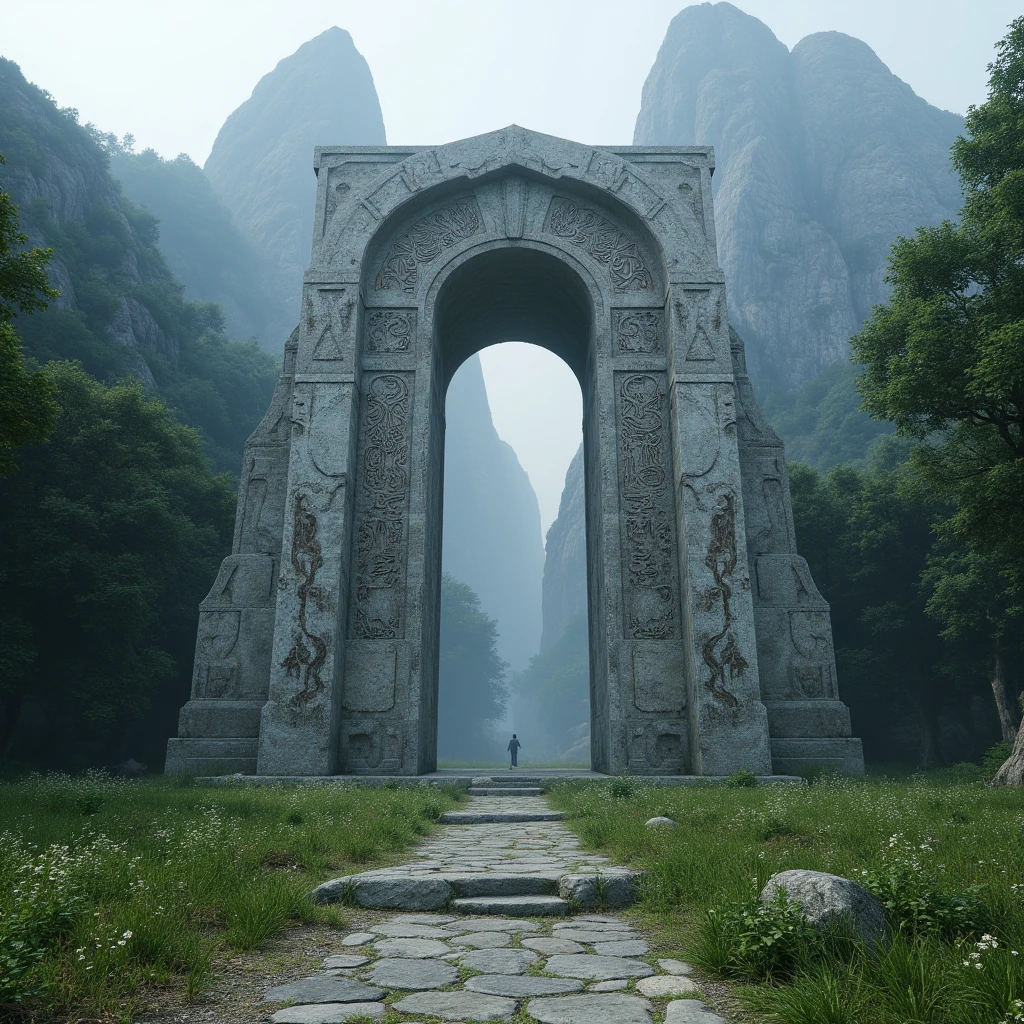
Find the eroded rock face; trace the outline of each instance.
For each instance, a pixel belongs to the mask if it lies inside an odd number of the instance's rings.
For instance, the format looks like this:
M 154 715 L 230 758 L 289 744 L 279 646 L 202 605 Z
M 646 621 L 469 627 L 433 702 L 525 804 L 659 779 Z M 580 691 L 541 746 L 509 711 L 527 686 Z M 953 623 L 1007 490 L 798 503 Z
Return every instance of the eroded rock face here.
M 897 236 L 956 215 L 961 201 L 958 182 L 949 165 L 949 147 L 964 125 L 961 116 L 932 107 L 889 71 L 865 43 L 836 31 L 809 35 L 789 51 L 762 22 L 725 3 L 687 7 L 672 22 L 644 88 L 633 143 L 667 145 L 712 144 L 717 152 L 714 185 L 719 259 L 727 280 L 729 320 L 744 338 L 754 382 L 770 379 L 793 385 L 846 358 L 848 339 L 887 292 L 884 277 L 889 248 Z
M 808 922 L 817 930 L 825 932 L 835 928 L 852 927 L 867 945 L 872 945 L 884 938 L 887 932 L 883 907 L 873 894 L 854 881 L 835 875 L 817 871 L 796 869 L 778 873 L 770 878 L 759 898 L 764 902 L 771 902 L 782 889 L 789 900 L 800 905 Z

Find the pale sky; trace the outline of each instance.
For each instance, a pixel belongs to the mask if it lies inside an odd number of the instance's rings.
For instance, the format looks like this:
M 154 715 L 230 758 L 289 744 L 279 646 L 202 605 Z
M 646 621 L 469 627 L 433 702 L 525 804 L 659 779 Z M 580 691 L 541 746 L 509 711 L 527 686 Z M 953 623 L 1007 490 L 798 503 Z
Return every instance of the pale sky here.
M 202 165 L 224 120 L 250 93 L 258 80 L 302 43 L 335 24 L 349 31 L 373 72 L 390 144 L 436 144 L 514 124 L 586 143 L 630 144 L 643 86 L 671 18 L 688 4 L 679 0 L 289 0 L 0 0 L 0 54 L 18 63 L 27 77 L 105 131 L 135 134 L 138 148 L 151 147 L 168 157 L 185 152 Z M 1008 23 L 1022 12 L 1020 0 L 779 0 L 738 0 L 736 6 L 765 22 L 788 47 L 812 31 L 839 30 L 866 41 L 892 70 L 932 104 L 959 112 L 985 99 L 986 67 Z M 565 469 L 580 440 L 579 386 L 566 367 L 559 370 L 560 390 L 543 377 L 554 358 L 538 349 L 503 346 L 483 353 L 484 372 L 498 433 L 515 448 L 538 493 L 545 531 L 556 513 Z

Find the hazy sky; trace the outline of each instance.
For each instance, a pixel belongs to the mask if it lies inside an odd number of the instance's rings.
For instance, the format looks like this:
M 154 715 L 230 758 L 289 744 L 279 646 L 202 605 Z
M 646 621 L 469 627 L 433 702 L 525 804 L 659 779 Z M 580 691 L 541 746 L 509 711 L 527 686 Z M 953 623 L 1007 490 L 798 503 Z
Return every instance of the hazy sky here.
M 1 0 L 0 53 L 20 64 L 26 76 L 105 131 L 134 133 L 139 148 L 151 146 L 167 157 L 183 151 L 202 164 L 225 117 L 248 97 L 257 81 L 303 42 L 335 24 L 349 31 L 373 72 L 390 144 L 435 144 L 513 124 L 585 142 L 629 144 L 645 80 L 672 17 L 687 4 L 680 0 L 303 0 Z M 735 5 L 761 19 L 790 47 L 812 31 L 841 30 L 868 42 L 890 69 L 932 104 L 960 112 L 984 99 L 987 63 L 1008 22 L 1021 13 L 1020 0 L 775 0 L 743 0 Z M 580 391 L 567 368 L 560 368 L 561 390 L 537 386 L 553 358 L 537 350 L 503 346 L 484 353 L 484 371 L 498 432 L 516 449 L 537 490 L 545 529 L 555 515 L 565 469 L 579 439 Z

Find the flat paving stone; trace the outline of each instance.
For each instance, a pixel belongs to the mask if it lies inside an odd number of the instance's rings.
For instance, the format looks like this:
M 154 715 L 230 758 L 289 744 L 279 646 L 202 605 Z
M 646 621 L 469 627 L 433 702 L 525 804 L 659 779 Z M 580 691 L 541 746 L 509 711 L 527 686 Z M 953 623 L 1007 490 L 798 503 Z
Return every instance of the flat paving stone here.
M 377 961 L 367 976 L 368 980 L 387 989 L 421 990 L 442 988 L 457 983 L 460 978 L 460 971 L 450 964 L 435 960 L 386 958 Z
M 405 923 L 398 921 L 382 924 L 378 930 L 380 935 L 389 938 L 447 938 L 449 933 L 437 926 L 414 923 Z
M 424 913 L 409 913 L 392 918 L 393 922 L 403 921 L 412 924 L 418 924 L 436 926 L 441 926 L 457 920 L 456 915 L 440 915 Z
M 287 1007 L 274 1013 L 270 1019 L 273 1024 L 343 1024 L 349 1020 L 371 1018 L 382 1018 L 387 1010 L 383 1002 L 373 1002 L 338 1004 L 310 1004 Z
M 632 931 L 632 926 L 626 922 L 606 917 L 601 917 L 590 915 L 580 915 L 573 918 L 573 925 L 577 927 L 583 925 L 586 930 L 596 932 L 609 932 Z M 567 927 L 562 925 L 556 925 L 556 927 Z
M 710 1007 L 696 999 L 685 999 L 670 1002 L 667 1006 L 665 1020 L 665 1024 L 728 1024 L 725 1019 L 714 1012 Z
M 524 975 L 479 975 L 469 978 L 465 983 L 466 989 L 483 993 L 514 998 L 521 998 L 556 995 L 582 991 L 583 982 L 575 979 L 566 979 Z
M 649 945 L 644 939 L 627 939 L 614 941 L 600 942 L 593 944 L 594 954 L 625 957 L 643 956 L 649 952 Z
M 457 992 L 421 992 L 410 995 L 392 1005 L 392 1009 L 407 1015 L 418 1014 L 450 1021 L 481 1022 L 508 1019 L 515 1013 L 516 1003 L 512 999 L 473 992 Z
M 468 918 L 448 926 L 447 930 L 453 935 L 459 935 L 471 932 L 496 931 L 525 932 L 533 932 L 541 930 L 541 925 L 536 922 L 524 920 L 495 918 L 476 919 Z
M 656 960 L 659 967 L 664 973 L 674 975 L 681 976 L 690 975 L 693 970 L 692 966 L 688 963 L 677 959 L 667 958 Z
M 626 978 L 640 978 L 652 975 L 654 971 L 649 965 L 641 961 L 632 959 L 586 954 L 553 955 L 548 959 L 545 970 L 548 974 L 599 981 Z
M 460 936 L 449 940 L 452 945 L 483 949 L 488 948 L 498 948 L 510 945 L 512 938 L 510 932 L 478 932 Z
M 560 938 L 531 937 L 521 940 L 521 945 L 545 955 L 559 954 L 586 953 L 584 946 L 574 941 Z
M 398 938 L 394 939 L 383 939 L 373 943 L 373 948 L 379 956 L 384 957 L 418 959 L 436 957 L 452 951 L 450 946 L 443 942 L 433 939 Z
M 483 949 L 472 951 L 464 955 L 460 961 L 463 967 L 487 974 L 519 975 L 524 973 L 539 958 L 536 953 L 527 949 Z
M 367 944 L 374 941 L 379 937 L 375 933 L 365 932 L 356 932 L 346 936 L 341 940 L 341 944 L 345 946 L 359 946 Z
M 584 995 L 533 999 L 527 1005 L 527 1013 L 542 1024 L 651 1024 L 650 1005 L 645 999 L 620 993 L 602 994 L 588 994 Z
M 467 811 L 451 811 L 443 813 L 438 821 L 443 824 L 477 824 L 500 823 L 553 822 L 559 822 L 564 820 L 565 816 L 564 812 L 550 811 L 481 811 L 477 812 Z
M 370 958 L 362 955 L 335 955 L 325 958 L 324 963 L 325 968 L 330 969 L 351 969 L 360 967 L 370 962 Z
M 594 992 L 612 992 L 624 990 L 628 985 L 628 979 L 615 979 L 606 981 L 594 983 L 589 987 L 589 991 Z
M 524 916 L 566 916 L 569 912 L 569 903 L 556 896 L 525 895 L 515 896 L 461 898 L 451 902 L 452 907 L 463 912 L 481 914 L 520 914 Z
M 652 998 L 662 998 L 687 995 L 698 991 L 699 987 L 694 981 L 686 977 L 670 975 L 660 975 L 638 979 L 634 988 L 643 995 Z
M 265 993 L 264 1002 L 287 1002 L 308 1004 L 323 1003 L 375 1002 L 383 999 L 385 992 L 378 988 L 373 988 L 351 978 L 336 976 L 314 976 L 274 987 Z
M 640 936 L 634 932 L 607 933 L 580 929 L 556 928 L 552 934 L 556 937 L 589 944 L 593 944 L 614 941 L 631 941 L 640 940 Z

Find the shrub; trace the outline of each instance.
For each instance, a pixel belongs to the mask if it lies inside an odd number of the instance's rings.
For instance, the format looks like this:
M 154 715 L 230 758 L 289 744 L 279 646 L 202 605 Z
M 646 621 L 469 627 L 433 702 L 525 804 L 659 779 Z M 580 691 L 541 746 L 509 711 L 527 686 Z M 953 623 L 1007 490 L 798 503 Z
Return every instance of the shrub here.
M 999 742 L 988 749 L 982 757 L 981 765 L 985 778 L 991 778 L 995 776 L 1001 766 L 1009 757 L 1012 751 L 1012 745 L 1005 742 Z
M 612 781 L 609 788 L 610 794 L 617 799 L 628 799 L 634 796 L 638 788 L 637 782 L 627 777 L 619 777 Z
M 742 769 L 729 776 L 725 781 L 726 786 L 737 788 L 748 788 L 757 786 L 757 778 L 753 773 L 746 769 Z

